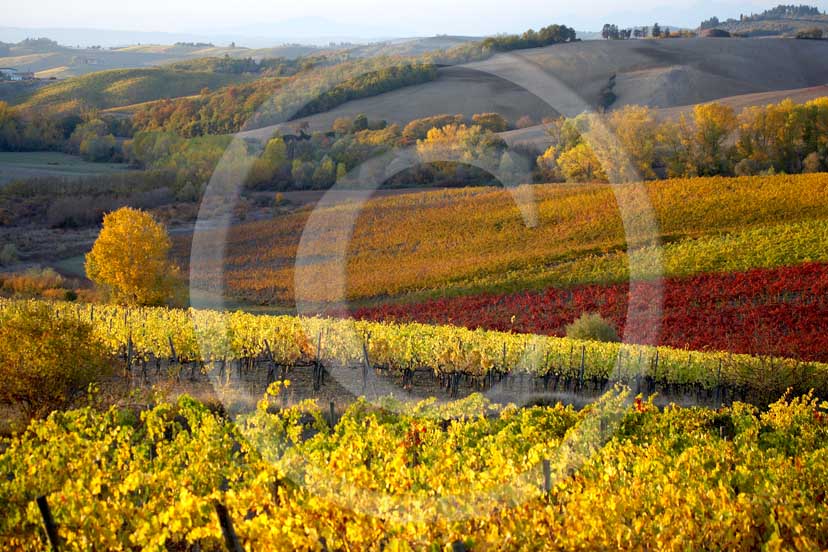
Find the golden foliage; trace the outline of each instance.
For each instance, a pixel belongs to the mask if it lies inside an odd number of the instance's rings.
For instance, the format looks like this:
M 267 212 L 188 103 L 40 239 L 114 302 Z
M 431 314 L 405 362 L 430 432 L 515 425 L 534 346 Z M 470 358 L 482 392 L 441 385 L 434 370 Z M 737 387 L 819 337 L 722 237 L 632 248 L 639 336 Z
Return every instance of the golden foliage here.
M 88 278 L 107 291 L 113 300 L 119 303 L 134 305 L 153 305 L 166 303 L 172 298 L 178 270 L 169 260 L 171 242 L 164 227 L 149 214 L 139 210 L 125 207 L 104 216 L 102 229 L 91 251 L 87 254 L 85 267 Z
M 315 244 L 318 255 L 308 259 L 300 269 L 306 275 L 305 290 L 311 292 L 310 300 L 337 300 L 317 276 L 331 273 L 341 260 L 331 255 L 348 239 L 346 299 L 355 300 L 414 292 L 450 292 L 457 286 L 501 291 L 512 280 L 526 286 L 525 276 L 550 274 L 552 284 L 622 280 L 627 276 L 626 239 L 614 193 L 626 194 L 627 186 L 561 184 L 526 187 L 538 214 L 538 226 L 528 229 L 511 192 L 490 187 L 426 192 L 371 200 L 363 206 L 352 235 L 347 232 L 347 207 L 327 209 L 324 213 L 331 225 L 330 239 Z M 668 255 L 665 275 L 687 275 L 705 271 L 748 270 L 751 266 L 781 266 L 772 259 L 781 258 L 786 264 L 826 258 L 815 254 L 820 241 L 783 238 L 775 226 L 828 219 L 828 190 L 824 174 L 728 178 L 720 177 L 651 181 L 644 184 L 656 217 L 656 234 L 671 248 L 678 238 L 691 240 L 689 252 Z M 292 303 L 295 297 L 295 261 L 298 243 L 307 222 L 308 212 L 297 212 L 277 219 L 232 226 L 228 235 L 226 283 L 229 294 L 255 301 Z M 193 259 L 194 286 L 210 289 L 226 284 L 217 258 Z M 750 239 L 725 240 L 723 249 L 719 243 L 725 234 L 765 228 L 760 241 L 765 249 L 757 252 Z M 188 242 L 181 240 L 178 257 L 189 258 Z M 806 236 L 810 230 L 787 229 L 797 236 Z M 580 265 L 569 275 L 565 273 L 570 262 Z M 531 287 L 544 286 L 543 278 L 534 278 Z M 691 242 L 703 238 L 703 253 Z M 213 239 L 211 232 L 205 230 L 204 239 Z M 635 210 L 627 215 L 636 218 L 641 214 Z M 823 236 L 822 228 L 812 236 Z
M 96 336 L 94 327 L 71 316 L 63 315 L 45 303 L 31 302 L 20 302 L 9 305 L 0 312 L 0 401 L 16 408 L 21 408 L 28 417 L 47 415 L 51 410 L 69 407 L 75 399 L 86 391 L 89 384 L 107 373 L 109 369 L 109 356 L 103 341 Z

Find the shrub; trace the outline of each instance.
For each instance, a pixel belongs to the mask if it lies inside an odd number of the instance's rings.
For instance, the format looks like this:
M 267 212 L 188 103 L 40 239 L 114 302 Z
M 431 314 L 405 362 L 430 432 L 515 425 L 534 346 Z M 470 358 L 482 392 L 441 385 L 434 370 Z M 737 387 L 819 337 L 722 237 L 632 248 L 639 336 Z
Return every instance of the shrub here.
M 760 174 L 767 169 L 767 164 L 763 164 L 752 158 L 744 158 L 734 165 L 734 172 L 736 176 L 752 176 Z
M 822 171 L 822 162 L 820 157 L 817 152 L 812 152 L 803 160 L 802 169 L 802 173 L 816 173 Z
M 42 295 L 46 290 L 63 288 L 64 280 L 57 272 L 50 268 L 32 268 L 20 273 L 14 273 L 3 276 L 2 288 L 7 291 L 17 295 L 28 296 L 35 296 Z
M 621 341 L 614 326 L 597 313 L 584 313 L 572 323 L 566 326 L 566 336 L 573 339 L 599 341 L 604 342 L 616 342 Z
M 797 32 L 796 37 L 798 39 L 810 39 L 819 40 L 823 38 L 824 34 L 823 30 L 819 28 L 812 28 Z
M 40 294 L 43 298 L 56 300 L 67 301 L 75 301 L 77 298 L 77 293 L 73 290 L 69 289 L 57 288 L 50 288 L 45 290 Z
M 18 251 L 16 245 L 12 243 L 7 243 L 0 250 L 0 266 L 7 266 L 13 264 L 18 261 Z
M 27 303 L 7 307 L 0 315 L 0 376 L 0 402 L 19 408 L 30 418 L 46 416 L 52 410 L 69 407 L 83 395 L 90 384 L 107 375 L 111 368 L 111 361 L 104 345 L 93 333 L 91 325 L 72 316 L 57 317 L 48 305 Z
M 48 225 L 54 228 L 77 228 L 91 226 L 99 223 L 104 213 L 123 205 L 123 201 L 111 196 L 76 196 L 56 199 L 49 207 L 46 216 Z

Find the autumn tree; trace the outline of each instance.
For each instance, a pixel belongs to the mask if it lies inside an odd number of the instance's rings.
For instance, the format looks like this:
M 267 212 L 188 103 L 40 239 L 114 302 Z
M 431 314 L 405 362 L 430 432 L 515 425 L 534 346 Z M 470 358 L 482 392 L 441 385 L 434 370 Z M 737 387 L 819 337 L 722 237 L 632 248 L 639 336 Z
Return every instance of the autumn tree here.
M 476 161 L 485 163 L 494 161 L 498 164 L 506 143 L 501 138 L 479 126 L 456 125 L 434 128 L 429 131 L 425 139 L 417 142 L 417 151 L 424 162 L 431 162 L 454 161 L 468 163 Z
M 431 129 L 444 127 L 453 124 L 461 124 L 463 120 L 462 115 L 455 115 L 441 114 L 410 121 L 402 130 L 402 138 L 407 143 L 411 143 L 417 140 L 425 139 L 428 133 Z
M 558 164 L 563 175 L 566 181 L 573 182 L 607 182 L 608 178 L 598 158 L 588 144 L 581 143 L 576 146 L 562 153 L 558 159 Z
M 541 182 L 556 182 L 563 179 L 561 171 L 558 165 L 558 159 L 559 151 L 557 146 L 550 146 L 540 155 L 536 159 L 537 172 L 536 179 Z
M 731 149 L 727 144 L 729 138 L 736 128 L 737 122 L 734 110 L 728 106 L 716 103 L 696 105 L 693 112 L 695 148 L 695 163 L 698 174 L 703 176 L 710 175 L 725 174 L 729 172 L 729 166 L 731 162 Z
M 656 158 L 657 136 L 657 125 L 654 113 L 649 108 L 640 106 L 625 106 L 620 109 L 610 113 L 607 118 L 608 129 L 617 142 L 621 152 L 625 157 L 624 162 L 629 161 L 640 178 L 647 179 L 655 178 L 653 167 Z
M 86 255 L 85 266 L 87 277 L 107 293 L 114 302 L 131 305 L 156 305 L 168 303 L 173 297 L 179 269 L 169 260 L 171 243 L 165 228 L 149 214 L 140 210 L 125 207 L 104 216 L 102 229 L 91 251 Z
M 269 140 L 261 156 L 256 160 L 251 168 L 247 178 L 250 186 L 255 188 L 285 181 L 289 178 L 290 164 L 286 145 L 282 137 L 278 136 Z
M 737 125 L 736 115 L 731 107 L 720 104 L 712 103 L 695 106 L 692 117 L 682 115 L 677 122 L 666 121 L 658 129 L 659 156 L 667 168 L 668 175 L 672 177 L 690 177 L 729 174 L 732 169 L 734 148 L 731 141 Z
M 501 115 L 497 113 L 484 113 L 472 115 L 472 123 L 485 129 L 491 132 L 503 132 L 508 130 L 508 121 Z

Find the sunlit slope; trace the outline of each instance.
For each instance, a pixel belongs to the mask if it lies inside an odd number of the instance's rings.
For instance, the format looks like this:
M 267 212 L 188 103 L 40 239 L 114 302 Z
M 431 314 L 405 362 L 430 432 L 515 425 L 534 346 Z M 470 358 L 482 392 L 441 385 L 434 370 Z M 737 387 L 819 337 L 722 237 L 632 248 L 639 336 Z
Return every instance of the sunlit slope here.
M 97 72 L 48 85 L 33 92 L 27 97 L 17 99 L 17 103 L 22 109 L 56 112 L 62 112 L 84 108 L 94 108 L 103 109 L 129 105 L 166 98 L 171 98 L 196 94 L 205 88 L 213 89 L 244 80 L 243 76 L 210 72 L 183 71 L 160 68 L 143 68 L 141 69 L 120 69 Z

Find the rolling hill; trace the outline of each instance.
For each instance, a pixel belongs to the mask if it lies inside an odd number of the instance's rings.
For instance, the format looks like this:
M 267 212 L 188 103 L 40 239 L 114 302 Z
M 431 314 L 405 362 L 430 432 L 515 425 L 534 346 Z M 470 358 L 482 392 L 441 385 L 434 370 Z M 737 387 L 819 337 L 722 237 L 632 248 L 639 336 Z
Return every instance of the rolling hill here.
M 577 114 L 584 105 L 599 106 L 602 91 L 614 76 L 615 107 L 634 104 L 660 108 L 687 106 L 733 96 L 781 91 L 818 86 L 828 83 L 828 41 L 691 38 L 687 39 L 613 41 L 587 41 L 496 55 L 487 60 L 453 67 L 443 67 L 434 81 L 393 91 L 371 98 L 349 102 L 330 111 L 302 119 L 314 130 L 327 130 L 335 119 L 365 113 L 371 119 L 381 119 L 400 124 L 435 113 L 460 113 L 467 116 L 488 111 L 499 112 L 513 121 L 525 114 L 538 121 L 556 111 L 571 116 Z M 521 58 L 542 72 L 555 77 L 570 91 L 574 91 L 584 101 L 572 103 L 563 92 L 552 91 L 552 96 L 561 100 L 557 105 L 547 106 L 538 97 L 503 78 L 518 77 L 514 56 Z
M 703 26 L 718 28 L 736 34 L 752 37 L 782 36 L 791 37 L 796 36 L 797 32 L 813 29 L 820 29 L 828 33 L 828 15 L 821 13 L 815 8 L 787 6 L 780 6 L 762 13 L 743 17 L 738 20 L 731 19 L 712 25 L 716 20 L 705 22 Z
M 113 69 L 136 68 L 155 66 L 191 59 L 229 56 L 235 58 L 273 58 L 277 57 L 294 58 L 320 51 L 317 47 L 310 46 L 288 45 L 270 48 L 254 49 L 235 47 L 206 47 L 175 45 L 139 45 L 109 49 L 83 49 L 69 48 L 54 44 L 34 49 L 18 45 L 12 45 L 7 55 L 0 57 L 0 67 L 13 67 L 23 71 L 35 72 L 39 78 L 65 78 Z
M 247 80 L 250 76 L 207 72 L 184 71 L 161 68 L 135 68 L 102 71 L 54 83 L 32 91 L 12 102 L 25 110 L 38 110 L 57 113 L 77 110 L 85 106 L 103 109 L 123 106 L 161 99 L 197 94 L 204 88 L 212 89 Z
M 70 48 L 48 41 L 33 47 L 22 44 L 11 45 L 5 56 L 0 55 L 0 66 L 35 72 L 39 78 L 67 78 L 105 70 L 157 66 L 194 59 L 212 57 L 250 58 L 259 59 L 280 57 L 290 59 L 316 54 L 346 53 L 350 57 L 362 58 L 386 55 L 399 56 L 417 56 L 478 40 L 480 37 L 448 36 L 403 38 L 367 44 L 344 44 L 323 48 L 311 45 L 289 44 L 263 48 L 208 46 L 144 44 L 105 49 L 85 48 Z

